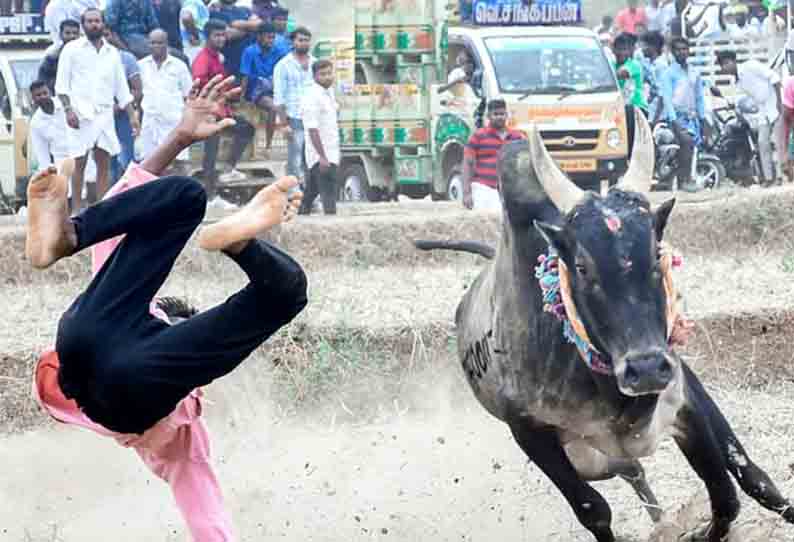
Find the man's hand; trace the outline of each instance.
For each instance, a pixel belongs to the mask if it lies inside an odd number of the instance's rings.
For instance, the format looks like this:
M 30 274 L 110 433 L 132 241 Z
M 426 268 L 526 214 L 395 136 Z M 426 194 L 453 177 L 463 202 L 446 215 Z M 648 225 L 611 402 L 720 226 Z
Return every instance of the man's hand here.
M 625 68 L 622 68 L 618 69 L 616 74 L 618 78 L 622 80 L 626 80 L 630 78 L 630 74 L 628 70 Z
M 293 131 L 291 127 L 288 122 L 287 122 L 283 124 L 283 128 L 282 128 L 284 136 L 289 140 L 291 140 L 293 135 Z
M 330 162 L 325 158 L 321 157 L 319 159 L 319 166 L 320 170 L 324 172 L 328 170 L 331 166 Z
M 139 116 L 135 113 L 130 120 L 133 137 L 137 138 L 140 134 L 141 130 L 141 126 Z
M 473 199 L 472 192 L 464 192 L 463 197 L 463 205 L 466 209 L 471 210 L 473 209 Z
M 68 126 L 75 130 L 79 129 L 80 125 L 78 116 L 73 110 L 69 109 L 66 114 L 66 118 Z
M 233 75 L 224 79 L 222 75 L 215 75 L 202 89 L 198 80 L 194 81 L 194 85 L 186 102 L 182 118 L 176 130 L 179 137 L 191 143 L 207 139 L 231 126 L 235 125 L 234 119 L 228 118 L 216 120 L 222 113 L 227 101 L 238 97 L 241 91 L 239 87 L 229 88 L 234 81 Z

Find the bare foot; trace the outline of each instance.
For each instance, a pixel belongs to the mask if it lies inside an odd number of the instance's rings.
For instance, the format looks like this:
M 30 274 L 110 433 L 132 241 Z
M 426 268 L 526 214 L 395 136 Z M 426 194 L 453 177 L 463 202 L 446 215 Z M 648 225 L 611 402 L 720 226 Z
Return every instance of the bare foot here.
M 233 245 L 253 239 L 277 225 L 290 220 L 294 217 L 301 203 L 303 195 L 299 190 L 289 195 L 290 190 L 299 184 L 295 177 L 281 177 L 278 181 L 262 189 L 240 210 L 214 224 L 204 227 L 200 233 L 198 241 L 201 248 L 211 251 L 228 249 Z
M 47 268 L 63 257 L 70 255 L 76 246 L 76 235 L 69 222 L 67 203 L 67 188 L 68 178 L 65 174 L 70 174 L 74 167 L 74 160 L 67 160 L 61 166 L 61 173 L 53 166 L 37 174 L 30 180 L 27 191 L 28 205 L 28 221 L 26 241 L 26 256 L 33 267 L 41 269 Z

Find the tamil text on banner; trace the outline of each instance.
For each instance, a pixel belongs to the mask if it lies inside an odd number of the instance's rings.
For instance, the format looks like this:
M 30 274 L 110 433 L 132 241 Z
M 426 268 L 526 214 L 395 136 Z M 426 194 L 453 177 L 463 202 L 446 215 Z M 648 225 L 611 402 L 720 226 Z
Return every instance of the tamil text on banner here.
M 573 24 L 581 22 L 581 0 L 474 0 L 472 18 L 475 25 L 550 25 Z

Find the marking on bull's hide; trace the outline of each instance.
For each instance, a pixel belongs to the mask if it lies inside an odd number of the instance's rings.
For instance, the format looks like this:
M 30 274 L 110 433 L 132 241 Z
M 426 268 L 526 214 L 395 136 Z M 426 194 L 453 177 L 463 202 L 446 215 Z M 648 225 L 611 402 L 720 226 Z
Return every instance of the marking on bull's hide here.
M 463 359 L 463 368 L 471 380 L 475 378 L 480 379 L 487 373 L 488 368 L 491 363 L 491 350 L 488 338 L 492 337 L 492 331 L 488 331 L 488 333 L 469 347 L 466 352 Z

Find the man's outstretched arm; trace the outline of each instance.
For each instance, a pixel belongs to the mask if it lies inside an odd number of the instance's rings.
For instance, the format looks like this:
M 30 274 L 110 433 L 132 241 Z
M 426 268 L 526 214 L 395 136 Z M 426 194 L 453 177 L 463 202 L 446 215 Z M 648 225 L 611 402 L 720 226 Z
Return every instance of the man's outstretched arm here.
M 225 78 L 221 75 L 216 75 L 203 88 L 198 80 L 194 81 L 194 85 L 186 102 L 182 118 L 179 124 L 169 135 L 165 142 L 158 146 L 150 156 L 142 162 L 141 167 L 146 171 L 159 177 L 167 167 L 172 163 L 181 152 L 192 144 L 206 139 L 235 124 L 234 119 L 226 118 L 219 121 L 215 119 L 228 101 L 234 99 L 240 94 L 240 88 L 230 88 L 236 78 L 232 76 Z

